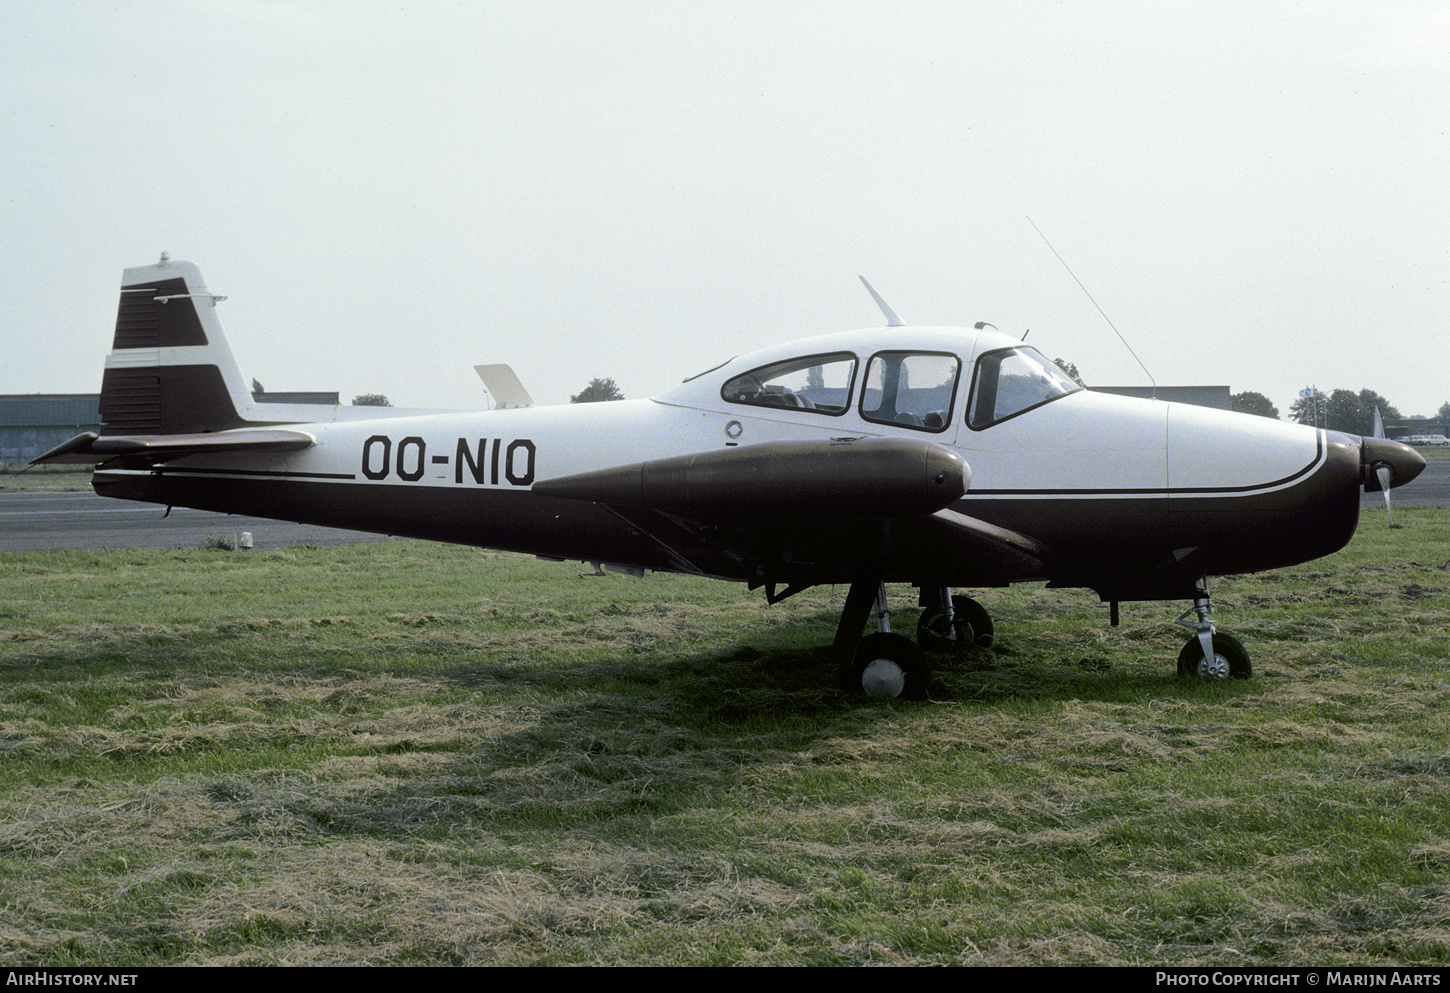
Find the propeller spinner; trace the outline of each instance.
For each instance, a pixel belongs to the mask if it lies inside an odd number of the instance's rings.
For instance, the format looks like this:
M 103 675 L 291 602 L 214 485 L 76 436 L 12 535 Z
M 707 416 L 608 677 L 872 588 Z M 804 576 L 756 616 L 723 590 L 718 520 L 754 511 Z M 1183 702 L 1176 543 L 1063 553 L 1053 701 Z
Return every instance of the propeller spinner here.
M 1395 527 L 1392 518 L 1390 490 L 1414 480 L 1424 469 L 1427 461 L 1416 451 L 1403 443 L 1375 437 L 1362 437 L 1360 441 L 1361 463 L 1361 477 L 1365 492 L 1383 492 L 1391 527 Z

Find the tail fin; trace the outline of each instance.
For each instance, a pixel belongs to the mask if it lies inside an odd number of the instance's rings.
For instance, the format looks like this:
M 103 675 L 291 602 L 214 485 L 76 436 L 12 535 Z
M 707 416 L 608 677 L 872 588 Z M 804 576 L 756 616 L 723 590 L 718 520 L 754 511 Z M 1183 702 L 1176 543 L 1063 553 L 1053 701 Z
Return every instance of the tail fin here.
M 255 408 L 245 380 L 222 331 L 214 305 L 223 298 L 207 292 L 197 268 L 189 262 L 170 262 L 164 254 L 158 264 L 125 270 L 112 351 L 107 359 L 100 398 L 101 432 L 84 432 L 33 460 L 31 464 L 104 462 L 119 468 L 144 468 L 191 455 L 244 452 L 293 452 L 313 446 L 316 437 L 303 431 L 273 428 L 284 419 L 267 422 L 251 419 Z M 131 498 L 164 502 L 150 494 Z M 109 495 L 126 495 L 112 489 Z
M 159 264 L 125 269 L 112 351 L 107 358 L 100 399 L 101 436 L 199 434 L 246 427 L 252 404 L 251 393 L 224 335 L 214 307 L 223 298 L 208 292 L 197 267 L 185 261 L 169 261 L 164 254 Z

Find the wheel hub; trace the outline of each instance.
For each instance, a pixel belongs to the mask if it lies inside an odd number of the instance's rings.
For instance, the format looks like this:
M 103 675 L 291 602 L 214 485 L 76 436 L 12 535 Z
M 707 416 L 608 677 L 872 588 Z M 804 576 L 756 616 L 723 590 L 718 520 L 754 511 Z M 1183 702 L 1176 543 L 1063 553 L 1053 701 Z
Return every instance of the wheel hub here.
M 1230 678 L 1231 672 L 1229 660 L 1222 655 L 1215 653 L 1211 659 L 1199 660 L 1198 673 L 1200 679 L 1220 679 L 1225 680 Z
M 906 685 L 906 674 L 902 667 L 890 659 L 878 658 L 866 665 L 861 674 L 861 686 L 864 693 L 870 696 L 885 696 L 896 697 L 901 695 Z

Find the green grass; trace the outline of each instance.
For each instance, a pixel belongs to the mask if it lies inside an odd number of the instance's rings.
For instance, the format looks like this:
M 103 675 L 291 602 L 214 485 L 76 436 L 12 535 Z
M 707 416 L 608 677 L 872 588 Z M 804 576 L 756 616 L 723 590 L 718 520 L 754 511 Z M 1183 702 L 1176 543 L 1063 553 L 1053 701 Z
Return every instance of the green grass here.
M 827 649 L 846 590 L 817 589 L 770 608 L 739 586 L 667 576 L 579 578 L 580 567 L 414 541 L 276 552 L 168 551 L 56 552 L 0 556 L 0 960 L 8 964 L 1446 964 L 1450 959 L 1450 677 L 1450 513 L 1405 507 L 1395 532 L 1370 513 L 1350 548 L 1318 563 L 1217 584 L 1218 620 L 1254 654 L 1255 679 L 1221 685 L 1180 681 L 1172 669 L 1185 632 L 1170 623 L 1181 604 L 1125 604 L 1120 628 L 1089 594 L 1030 586 L 980 594 L 996 619 L 998 645 L 940 666 L 928 703 L 870 702 L 841 696 Z M 915 610 L 900 609 L 892 622 L 908 630 Z
M 78 471 L 73 467 L 25 467 L 6 464 L 0 471 L 0 492 L 87 491 L 91 489 L 91 467 L 87 466 Z

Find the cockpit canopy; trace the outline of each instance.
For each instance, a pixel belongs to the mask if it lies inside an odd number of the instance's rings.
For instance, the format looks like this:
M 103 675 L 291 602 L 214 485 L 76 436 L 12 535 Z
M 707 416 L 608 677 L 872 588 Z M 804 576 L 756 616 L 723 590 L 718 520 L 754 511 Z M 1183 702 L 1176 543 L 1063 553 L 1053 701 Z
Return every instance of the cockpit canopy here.
M 852 351 L 828 351 L 776 361 L 730 377 L 724 383 L 719 394 L 727 403 L 800 410 L 823 416 L 842 416 L 857 402 L 860 416 L 867 421 L 938 433 L 952 426 L 962 363 L 957 354 L 943 351 L 901 349 L 877 351 L 863 364 Z M 1083 388 L 1030 346 L 1017 345 L 985 352 L 978 358 L 972 377 L 966 424 L 978 431 Z

